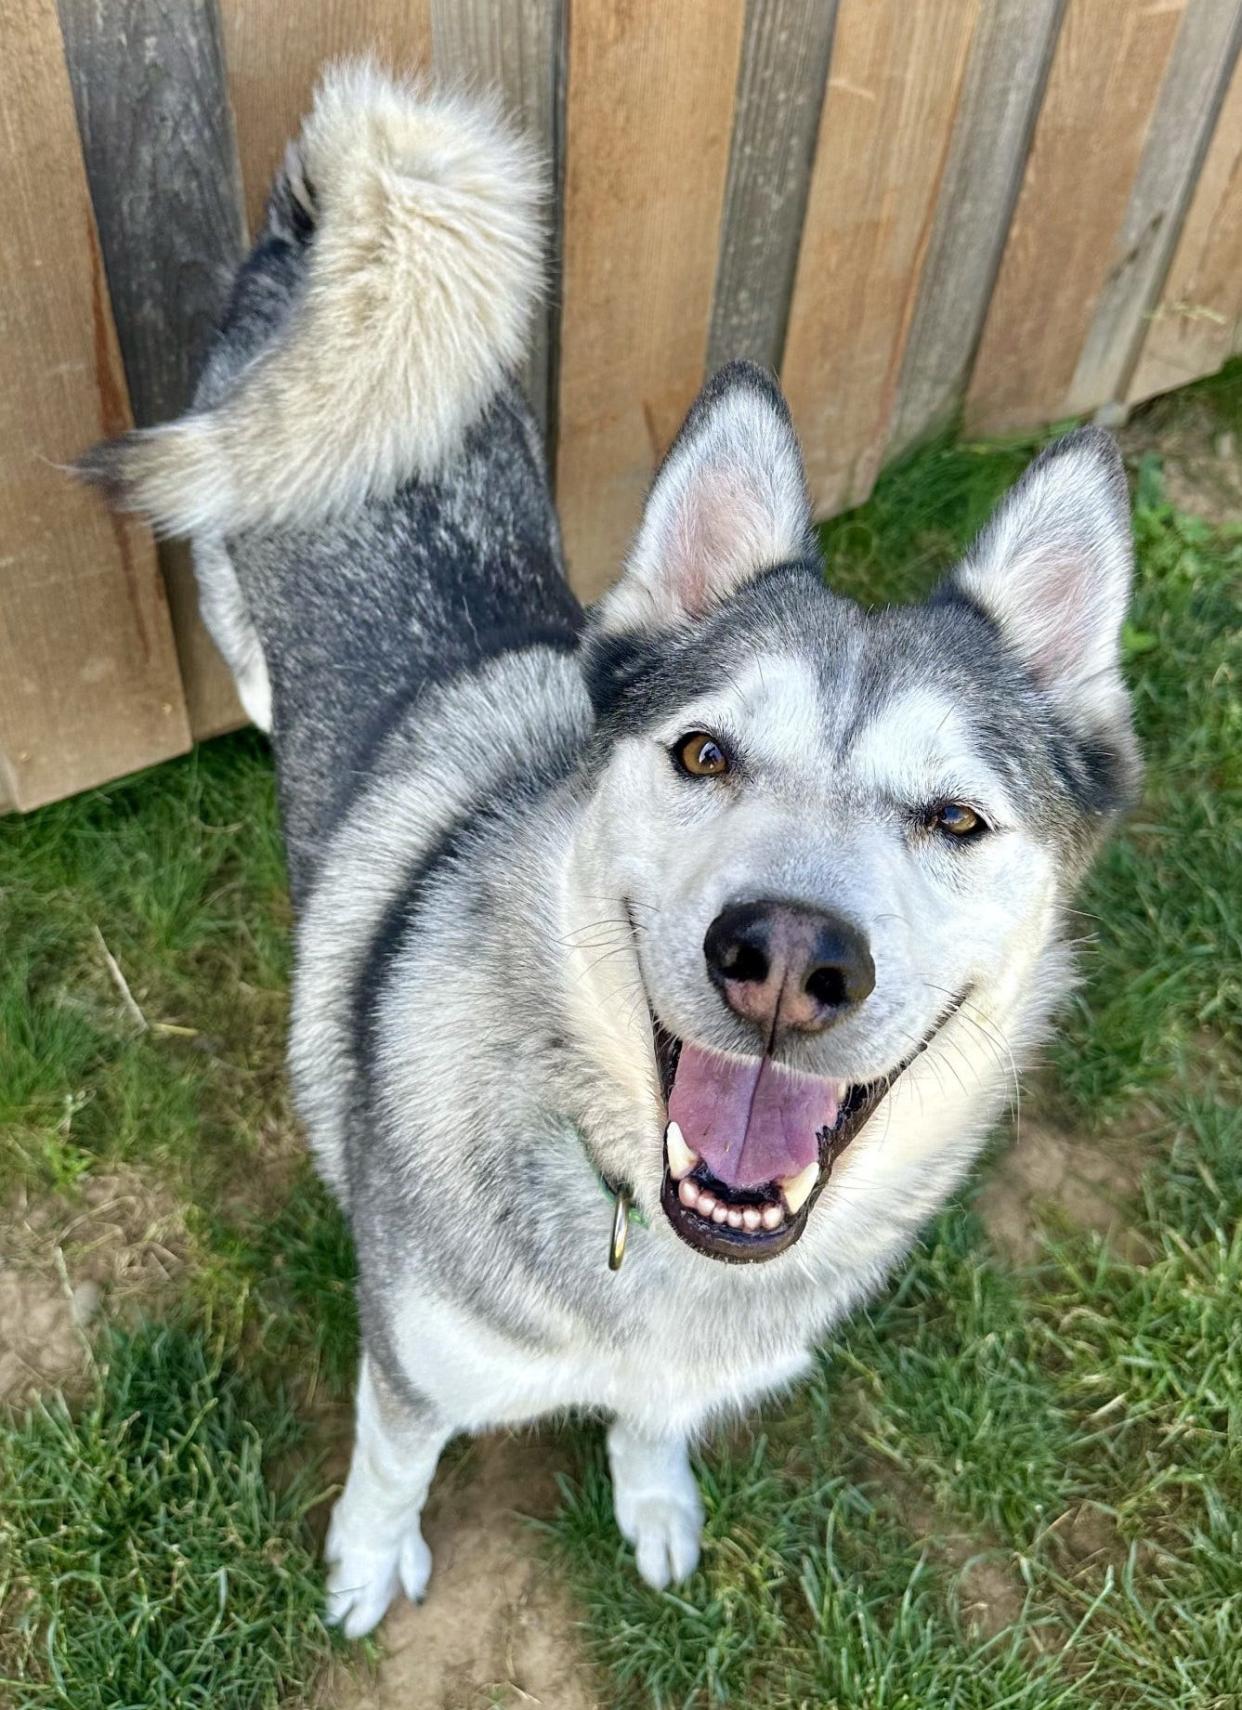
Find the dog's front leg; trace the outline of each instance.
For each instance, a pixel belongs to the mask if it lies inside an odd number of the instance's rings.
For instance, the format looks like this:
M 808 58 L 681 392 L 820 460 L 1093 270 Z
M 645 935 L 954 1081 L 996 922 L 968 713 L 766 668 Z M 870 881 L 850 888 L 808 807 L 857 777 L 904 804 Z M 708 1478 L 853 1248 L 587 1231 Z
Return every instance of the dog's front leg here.
M 422 1599 L 431 1571 L 431 1556 L 420 1529 L 421 1512 L 441 1450 L 452 1432 L 430 1403 L 416 1405 L 394 1394 L 365 1353 L 361 1365 L 356 1407 L 356 1435 L 348 1480 L 333 1512 L 324 1554 L 329 1566 L 327 1620 L 342 1626 L 347 1638 L 359 1638 L 377 1624 L 400 1587 L 413 1602 Z
M 614 1509 L 620 1532 L 635 1548 L 638 1569 L 643 1579 L 656 1590 L 689 1577 L 698 1562 L 703 1514 L 702 1504 L 690 1465 L 685 1436 L 652 1436 L 632 1423 L 618 1417 L 609 1430 L 607 1444 L 614 1491 Z

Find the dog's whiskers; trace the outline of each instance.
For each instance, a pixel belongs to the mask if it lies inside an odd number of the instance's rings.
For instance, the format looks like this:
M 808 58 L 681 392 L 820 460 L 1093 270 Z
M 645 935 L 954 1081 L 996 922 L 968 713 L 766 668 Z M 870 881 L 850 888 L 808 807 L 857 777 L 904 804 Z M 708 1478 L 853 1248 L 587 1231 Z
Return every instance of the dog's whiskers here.
M 1021 1081 L 1019 1069 L 1010 1043 L 1002 1030 L 973 1003 L 964 998 L 959 1006 L 964 1022 L 974 1028 L 999 1067 L 1007 1071 L 1007 1078 L 1014 1091 L 1010 1104 L 1016 1133 L 1020 1133 L 1021 1107 Z M 933 982 L 924 981 L 932 991 L 945 991 Z

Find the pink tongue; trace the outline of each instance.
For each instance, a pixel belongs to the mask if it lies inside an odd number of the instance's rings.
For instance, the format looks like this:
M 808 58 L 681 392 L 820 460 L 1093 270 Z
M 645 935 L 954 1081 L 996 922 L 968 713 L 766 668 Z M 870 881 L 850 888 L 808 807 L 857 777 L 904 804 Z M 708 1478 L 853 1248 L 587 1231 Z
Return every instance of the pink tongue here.
M 838 1113 L 837 1083 L 782 1068 L 768 1059 L 735 1059 L 686 1044 L 681 1051 L 668 1108 L 670 1120 L 678 1122 L 687 1143 L 722 1183 L 737 1188 L 752 1188 L 795 1175 L 818 1157 L 818 1131 L 834 1124 Z

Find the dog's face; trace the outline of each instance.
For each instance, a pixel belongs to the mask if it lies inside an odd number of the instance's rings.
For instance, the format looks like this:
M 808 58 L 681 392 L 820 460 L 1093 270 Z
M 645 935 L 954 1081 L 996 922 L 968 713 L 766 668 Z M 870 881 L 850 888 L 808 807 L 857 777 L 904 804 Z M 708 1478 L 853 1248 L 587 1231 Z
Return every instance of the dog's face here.
M 593 616 L 587 657 L 599 719 L 590 885 L 625 917 L 650 1022 L 665 1149 L 660 1203 L 676 1233 L 706 1255 L 743 1262 L 777 1258 L 802 1235 L 835 1159 L 856 1139 L 895 1079 L 965 1026 L 993 1036 L 992 1072 L 1008 1073 L 1000 1043 L 1045 950 L 1058 934 L 1069 889 L 1134 781 L 1135 758 L 1116 652 L 1131 572 L 1127 496 L 1117 454 L 1104 434 L 1077 435 L 1043 456 L 1014 491 L 970 557 L 926 607 L 866 611 L 828 591 L 813 552 L 800 458 L 779 394 L 754 369 L 726 369 L 700 399 L 657 479 L 628 573 Z

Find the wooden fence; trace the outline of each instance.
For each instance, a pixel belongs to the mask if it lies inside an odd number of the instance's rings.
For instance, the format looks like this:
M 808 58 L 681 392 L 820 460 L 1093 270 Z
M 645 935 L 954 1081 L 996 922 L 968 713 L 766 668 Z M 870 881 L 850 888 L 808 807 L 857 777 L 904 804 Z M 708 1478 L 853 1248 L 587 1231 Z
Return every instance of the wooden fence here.
M 818 510 L 825 515 L 864 499 L 885 460 L 962 411 L 972 431 L 1005 432 L 1096 411 L 1110 413 L 1215 369 L 1238 348 L 1242 311 L 1242 0 L 253 0 L 7 0 L 0 101 L 0 801 L 26 809 L 167 756 L 241 721 L 226 673 L 199 624 L 186 556 L 72 488 L 56 467 L 99 435 L 166 417 L 185 405 L 201 350 L 287 134 L 295 129 L 324 58 L 369 48 L 396 65 L 498 84 L 545 149 L 554 217 L 553 287 L 527 377 L 548 437 L 573 577 L 587 597 L 615 572 L 653 466 L 710 366 L 746 354 L 780 371 L 802 435 Z

